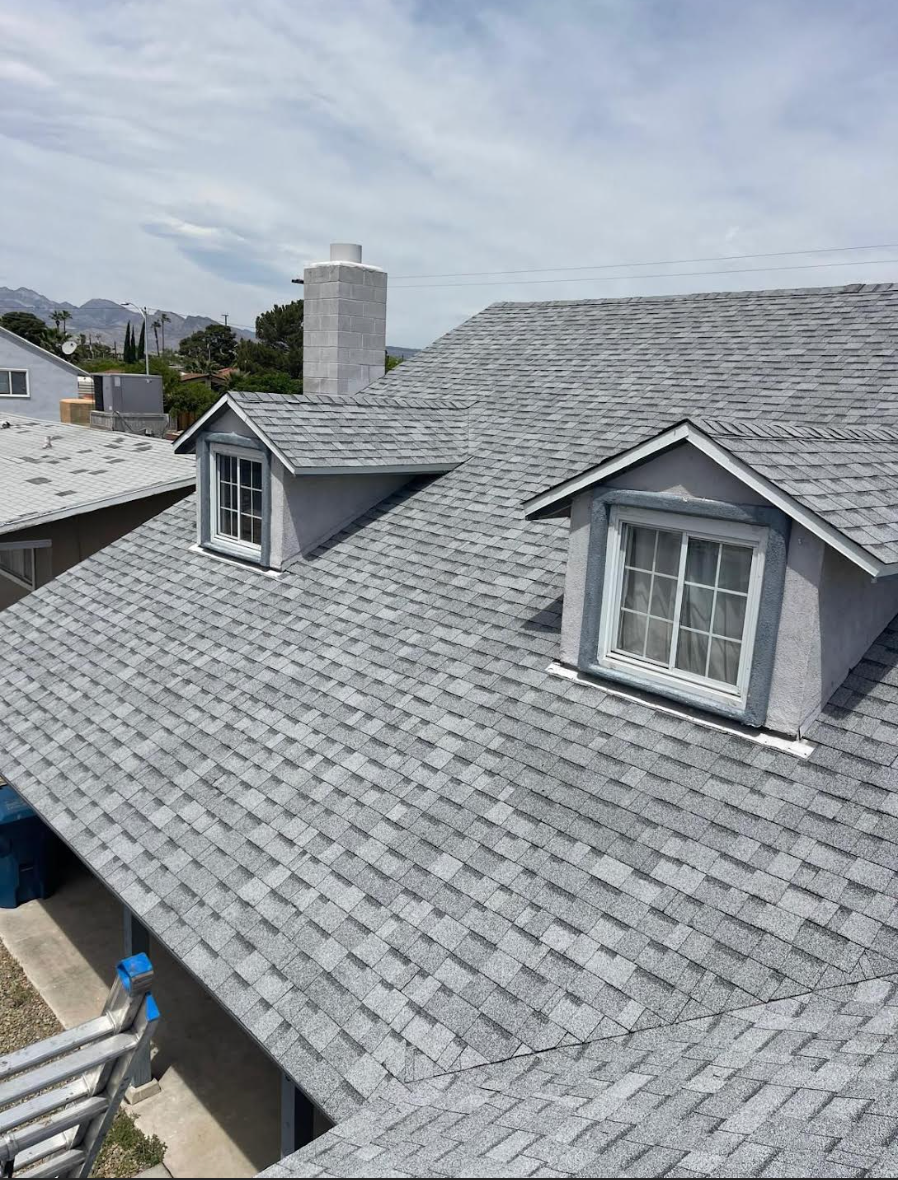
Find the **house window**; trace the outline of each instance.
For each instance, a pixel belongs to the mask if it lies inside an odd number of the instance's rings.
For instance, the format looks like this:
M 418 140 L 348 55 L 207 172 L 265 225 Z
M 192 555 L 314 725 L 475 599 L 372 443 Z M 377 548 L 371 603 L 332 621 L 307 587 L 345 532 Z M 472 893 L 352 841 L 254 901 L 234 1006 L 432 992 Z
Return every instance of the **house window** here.
M 615 507 L 610 516 L 598 658 L 600 666 L 625 671 L 629 668 L 660 684 L 679 687 L 708 696 L 745 702 L 751 672 L 753 644 L 764 560 L 766 530 L 745 524 Z
M 0 397 L 29 397 L 27 370 L 0 369 Z
M 19 585 L 31 589 L 35 589 L 35 571 L 34 552 L 33 548 L 8 549 L 0 548 L 0 574 Z
M 215 448 L 214 453 L 213 540 L 223 547 L 258 557 L 261 552 L 263 525 L 263 480 L 261 459 L 246 457 L 246 451 L 238 448 Z

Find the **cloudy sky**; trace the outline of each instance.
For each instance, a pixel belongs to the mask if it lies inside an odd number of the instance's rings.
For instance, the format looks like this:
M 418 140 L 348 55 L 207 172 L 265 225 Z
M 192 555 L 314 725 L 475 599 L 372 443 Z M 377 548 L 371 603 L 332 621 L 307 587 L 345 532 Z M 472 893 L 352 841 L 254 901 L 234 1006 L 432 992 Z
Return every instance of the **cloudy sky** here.
M 251 325 L 259 310 L 297 294 L 289 281 L 332 240 L 361 241 L 367 259 L 391 273 L 388 337 L 393 344 L 421 346 L 492 300 L 583 297 L 709 289 L 898 280 L 898 249 L 594 272 L 532 273 L 541 284 L 478 278 L 404 279 L 400 277 L 711 257 L 898 242 L 898 5 L 892 0 L 740 0 L 452 0 L 110 0 L 2 0 L 0 7 L 0 132 L 4 163 L 0 188 L 0 285 L 31 287 L 60 300 L 128 299 Z M 753 273 L 682 274 L 725 266 Z M 805 270 L 770 270 L 791 262 Z

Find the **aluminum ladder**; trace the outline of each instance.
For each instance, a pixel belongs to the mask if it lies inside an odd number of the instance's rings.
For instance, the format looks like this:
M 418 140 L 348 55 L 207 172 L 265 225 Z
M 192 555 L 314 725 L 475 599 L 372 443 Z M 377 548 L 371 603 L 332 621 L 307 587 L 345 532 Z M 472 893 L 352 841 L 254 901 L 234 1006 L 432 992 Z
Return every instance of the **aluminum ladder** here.
M 101 1016 L 0 1058 L 0 1177 L 88 1177 L 105 1136 L 117 1112 L 141 1050 L 149 1053 L 149 1042 L 160 1016 L 151 992 L 153 969 L 145 953 L 121 961 Z

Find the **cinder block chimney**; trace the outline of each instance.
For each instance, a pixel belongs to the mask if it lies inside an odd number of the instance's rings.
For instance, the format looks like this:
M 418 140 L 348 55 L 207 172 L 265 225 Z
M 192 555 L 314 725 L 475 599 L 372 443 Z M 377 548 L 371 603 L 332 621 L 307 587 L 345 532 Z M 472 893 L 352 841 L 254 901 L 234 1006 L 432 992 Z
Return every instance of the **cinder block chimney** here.
M 330 261 L 309 264 L 304 270 L 304 332 L 303 389 L 306 394 L 353 394 L 384 374 L 387 273 L 380 268 L 362 263 L 362 247 L 356 244 L 335 243 L 330 246 Z

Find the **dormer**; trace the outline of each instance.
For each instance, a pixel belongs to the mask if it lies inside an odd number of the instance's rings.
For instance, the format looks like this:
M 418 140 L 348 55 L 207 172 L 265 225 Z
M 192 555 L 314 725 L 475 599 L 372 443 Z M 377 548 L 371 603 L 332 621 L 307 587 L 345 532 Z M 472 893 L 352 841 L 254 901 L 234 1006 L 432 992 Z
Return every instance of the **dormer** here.
M 398 397 L 369 394 L 298 396 L 269 393 L 228 392 L 176 443 L 176 452 L 197 451 L 198 545 L 202 550 L 275 571 L 293 559 L 308 558 L 317 547 L 417 475 L 446 473 L 467 458 L 469 401 Z
M 898 431 L 880 428 L 734 420 L 697 420 L 678 423 L 532 498 L 524 507 L 528 519 L 570 516 L 570 533 L 559 660 L 587 677 L 647 692 L 750 726 L 800 736 L 898 608 Z
M 306 559 L 321 544 L 417 476 L 449 472 L 467 457 L 469 400 L 405 397 L 360 391 L 384 374 L 387 275 L 381 268 L 363 263 L 361 245 L 334 242 L 327 261 L 311 263 L 303 270 L 303 396 L 250 392 L 228 392 L 176 442 L 176 452 L 197 451 L 198 545 L 204 551 L 277 572 L 293 559 Z

